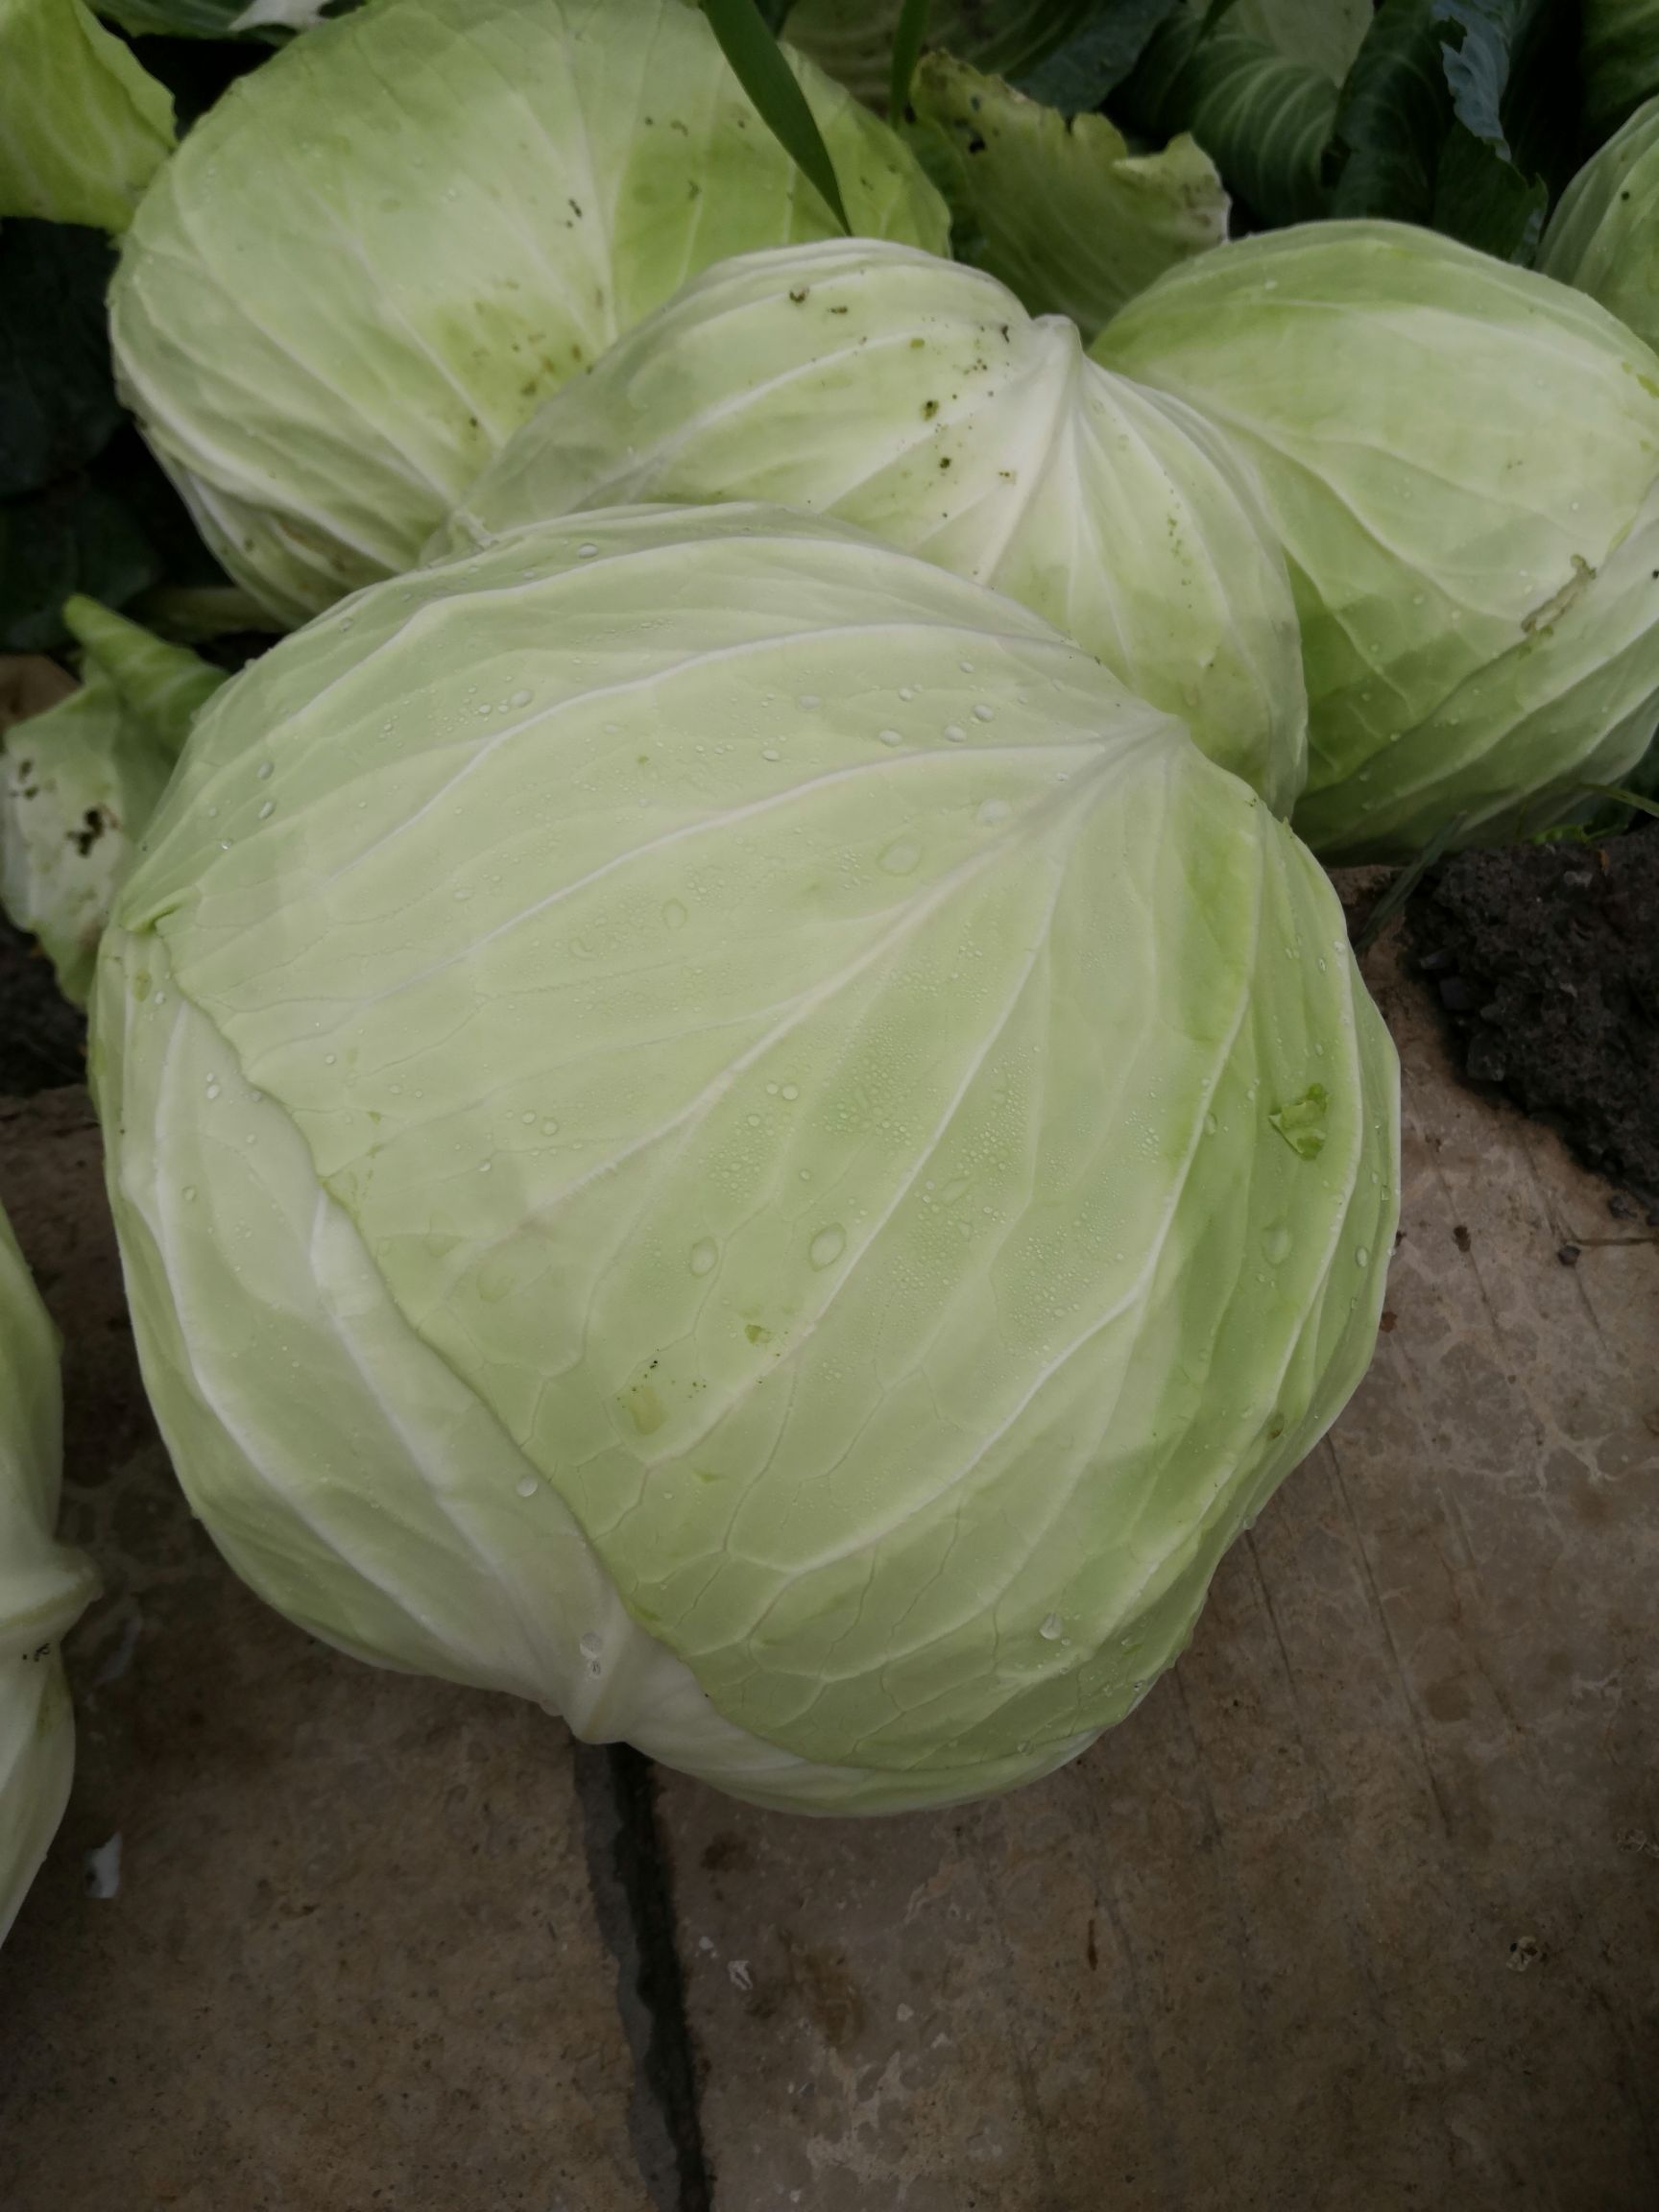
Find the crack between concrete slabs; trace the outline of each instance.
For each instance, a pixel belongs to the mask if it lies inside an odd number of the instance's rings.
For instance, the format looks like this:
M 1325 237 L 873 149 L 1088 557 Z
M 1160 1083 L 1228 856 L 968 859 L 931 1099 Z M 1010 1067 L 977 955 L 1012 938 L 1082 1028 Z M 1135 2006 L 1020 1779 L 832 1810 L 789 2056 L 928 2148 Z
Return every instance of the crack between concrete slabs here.
M 712 2183 L 702 2137 L 696 2056 L 685 2010 L 685 1985 L 675 1940 L 675 1917 L 666 1858 L 657 1819 L 655 1773 L 650 1761 L 628 1745 L 575 1743 L 575 1785 L 583 1813 L 589 1875 L 598 1927 L 618 1966 L 617 2004 L 634 2060 L 635 2080 L 629 2111 L 630 2135 L 647 2194 L 658 2212 L 713 2212 Z

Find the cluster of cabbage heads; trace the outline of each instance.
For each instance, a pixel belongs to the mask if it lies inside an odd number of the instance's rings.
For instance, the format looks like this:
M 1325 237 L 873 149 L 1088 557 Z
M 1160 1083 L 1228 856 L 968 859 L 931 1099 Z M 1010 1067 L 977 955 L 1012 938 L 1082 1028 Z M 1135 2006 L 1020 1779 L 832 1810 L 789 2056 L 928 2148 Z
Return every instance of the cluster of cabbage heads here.
M 247 76 L 162 162 L 125 233 L 109 308 L 120 387 L 228 570 L 291 636 L 228 684 L 134 662 L 132 640 L 79 613 L 102 706 L 85 758 L 125 841 L 63 940 L 71 967 L 113 906 L 93 986 L 93 1072 L 144 1375 L 184 1488 L 232 1564 L 297 1622 L 365 1658 L 512 1691 L 756 1800 L 824 1811 L 881 1810 L 975 1796 L 1050 1769 L 1127 1713 L 1183 1647 L 1221 1552 L 1334 1418 L 1370 1358 L 1398 1207 L 1396 1065 L 1319 859 L 1395 858 L 1553 821 L 1641 759 L 1659 710 L 1659 366 L 1596 258 L 1625 202 L 1587 180 L 1564 206 L 1548 256 L 1580 290 L 1391 223 L 1314 224 L 1218 246 L 1198 235 L 1094 338 L 946 254 L 946 208 L 905 140 L 799 55 L 789 64 L 835 165 L 853 236 L 752 108 L 703 15 L 677 0 L 371 0 Z M 1652 125 L 1638 116 L 1607 157 L 1639 180 Z

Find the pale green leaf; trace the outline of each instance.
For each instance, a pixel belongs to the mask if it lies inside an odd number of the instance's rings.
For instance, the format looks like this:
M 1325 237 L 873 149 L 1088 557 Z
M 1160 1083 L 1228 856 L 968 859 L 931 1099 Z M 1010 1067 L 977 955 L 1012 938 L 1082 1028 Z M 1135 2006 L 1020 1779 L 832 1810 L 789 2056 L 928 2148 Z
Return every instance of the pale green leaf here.
M 125 228 L 144 189 L 174 145 L 172 96 L 141 65 L 128 46 L 102 26 L 81 0 L 0 0 L 0 216 L 32 217 L 119 231 Z
M 1103 115 L 1066 117 L 947 55 L 926 56 L 911 89 L 917 124 L 944 154 L 959 254 L 1002 279 L 1033 313 L 1065 312 L 1091 337 L 1130 299 L 1166 270 L 1218 244 L 1226 234 L 1228 198 L 1213 160 L 1186 134 L 1154 154 L 1132 155 L 1120 132 Z

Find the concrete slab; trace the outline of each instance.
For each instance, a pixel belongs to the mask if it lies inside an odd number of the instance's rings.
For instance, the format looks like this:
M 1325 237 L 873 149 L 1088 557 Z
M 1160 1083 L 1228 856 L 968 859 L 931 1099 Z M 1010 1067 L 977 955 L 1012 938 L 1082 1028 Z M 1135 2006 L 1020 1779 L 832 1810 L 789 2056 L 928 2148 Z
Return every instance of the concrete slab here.
M 692 2030 L 705 2058 L 702 2126 L 720 2212 L 1616 2212 L 1659 2201 L 1659 1237 L 1608 1214 L 1606 1188 L 1575 1168 L 1553 1138 L 1455 1082 L 1434 1012 L 1382 952 L 1373 975 L 1407 1065 L 1406 1209 L 1379 1361 L 1341 1423 L 1225 1564 L 1190 1654 L 1129 1721 L 1071 1769 L 998 1805 L 866 1826 L 752 1814 L 672 1777 L 662 1791 Z
M 653 2200 L 615 1964 L 596 1922 L 571 1751 L 565 1730 L 524 1705 L 366 1669 L 319 1646 L 268 1612 L 230 1577 L 183 1506 L 142 1403 L 100 1181 L 96 1126 L 80 1092 L 0 1106 L 0 1190 L 66 1339 L 68 1532 L 93 1550 L 108 1587 L 69 1648 L 81 1723 L 76 1789 L 60 1839 L 0 1958 L 0 2203 L 10 2212 L 645 2212 Z M 89 1853 L 111 1874 L 119 1837 L 119 1890 L 103 1899 L 85 1893 Z

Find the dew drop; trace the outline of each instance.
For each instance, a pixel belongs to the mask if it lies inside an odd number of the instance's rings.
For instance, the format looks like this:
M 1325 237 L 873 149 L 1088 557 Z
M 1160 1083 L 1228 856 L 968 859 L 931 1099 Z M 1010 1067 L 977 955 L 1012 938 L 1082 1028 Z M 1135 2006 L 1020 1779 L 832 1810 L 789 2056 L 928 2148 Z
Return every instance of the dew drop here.
M 981 826 L 991 827 L 1008 818 L 1011 809 L 1007 802 L 998 798 L 985 800 L 978 809 L 976 817 Z
M 1061 1637 L 1064 1627 L 1062 1617 L 1056 1612 L 1050 1611 L 1040 1623 L 1039 1634 L 1046 1641 L 1056 1641 Z
M 183 1187 L 182 1195 L 186 1203 L 193 1203 L 199 1194 L 196 1187 L 188 1185 Z
M 797 696 L 797 705 L 802 709 L 808 711 L 816 709 L 823 704 L 820 695 L 809 693 L 805 693 Z
M 943 734 L 946 740 L 952 743 L 962 743 L 966 741 L 967 733 L 964 728 L 958 724 L 950 723 L 944 726 Z
M 268 781 L 274 772 L 274 764 L 268 760 L 259 764 L 256 770 L 256 776 L 259 781 Z
M 716 1244 L 712 1238 L 705 1238 L 696 1241 L 690 1248 L 688 1259 L 689 1271 L 695 1277 L 704 1277 L 710 1273 L 717 1263 L 718 1252 Z
M 257 819 L 262 821 L 270 818 L 275 813 L 275 804 L 274 800 L 266 799 L 257 809 Z
M 781 757 L 780 749 L 775 746 L 762 747 L 762 757 L 769 762 L 777 762 Z
M 1217 1118 L 1213 1112 L 1206 1112 L 1203 1124 L 1205 1134 L 1212 1137 L 1216 1133 L 1218 1126 Z
M 551 1138 L 557 1134 L 560 1125 L 556 1119 L 549 1118 L 542 1120 L 541 1126 L 542 1135 Z
M 884 872 L 897 876 L 904 876 L 914 871 L 921 859 L 921 848 L 913 839 L 902 838 L 889 845 L 879 855 L 878 865 Z
M 669 929 L 677 930 L 685 926 L 688 918 L 687 909 L 679 900 L 670 900 L 661 907 L 661 917 L 664 924 Z
M 1370 1252 L 1368 1246 L 1360 1245 L 1356 1248 L 1355 1258 L 1357 1264 L 1362 1269 L 1368 1266 L 1370 1260 Z
M 989 722 L 994 719 L 994 709 L 989 704 L 982 702 L 975 704 L 973 709 L 974 716 L 982 722 Z
M 898 747 L 902 741 L 902 733 L 894 729 L 884 728 L 878 732 L 878 742 L 889 747 Z
M 579 1643 L 579 1647 L 582 1657 L 590 1663 L 601 1659 L 603 1652 L 602 1641 L 596 1633 L 589 1632 L 582 1636 Z
M 588 560 L 595 557 L 598 551 L 598 545 L 592 541 L 584 541 L 576 548 L 578 560 Z
M 536 1494 L 540 1486 L 538 1479 L 532 1475 L 526 1474 L 518 1479 L 516 1484 L 517 1493 L 521 1498 L 528 1499 Z
M 1262 1251 L 1270 1264 L 1278 1265 L 1287 1258 L 1292 1246 L 1292 1239 L 1288 1227 L 1281 1222 L 1267 1227 L 1261 1238 Z
M 791 1102 L 799 1098 L 800 1094 L 799 1087 L 793 1083 L 784 1083 L 781 1089 L 781 1095 L 786 1101 Z
M 846 1242 L 846 1232 L 840 1224 L 833 1224 L 821 1229 L 812 1238 L 808 1253 L 809 1262 L 814 1268 L 821 1270 L 833 1264 L 844 1253 Z
M 521 687 L 511 695 L 508 704 L 515 709 L 521 709 L 531 704 L 533 694 L 530 689 Z

